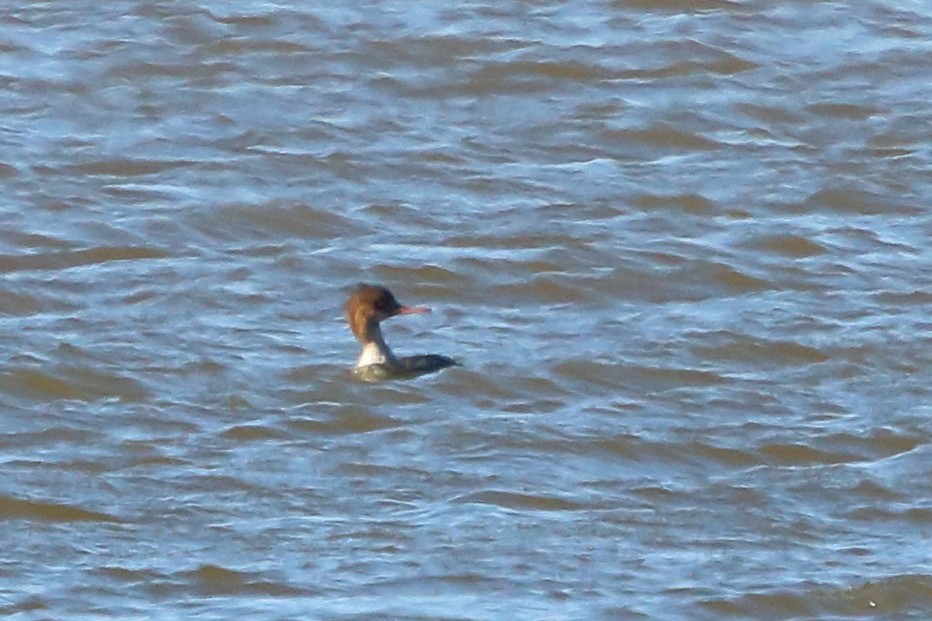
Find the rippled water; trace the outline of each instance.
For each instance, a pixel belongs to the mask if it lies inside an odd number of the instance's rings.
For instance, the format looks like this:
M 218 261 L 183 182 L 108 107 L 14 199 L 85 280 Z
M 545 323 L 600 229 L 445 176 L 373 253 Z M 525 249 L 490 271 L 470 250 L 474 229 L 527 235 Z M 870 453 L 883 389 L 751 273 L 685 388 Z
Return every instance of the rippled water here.
M 281 619 L 927 619 L 932 608 L 932 374 L 930 368 L 932 141 L 932 5 L 923 1 L 618 0 L 614 2 L 306 4 L 152 0 L 132 2 L 11 2 L 0 19 L 0 272 L 2 459 L 0 470 L 0 615 L 18 619 L 130 618 Z M 359 351 L 341 316 L 342 298 L 357 280 L 384 283 L 405 303 L 433 305 L 434 314 L 394 319 L 385 329 L 400 354 L 431 352 L 456 356 L 464 366 L 407 382 L 361 384 L 347 370 Z

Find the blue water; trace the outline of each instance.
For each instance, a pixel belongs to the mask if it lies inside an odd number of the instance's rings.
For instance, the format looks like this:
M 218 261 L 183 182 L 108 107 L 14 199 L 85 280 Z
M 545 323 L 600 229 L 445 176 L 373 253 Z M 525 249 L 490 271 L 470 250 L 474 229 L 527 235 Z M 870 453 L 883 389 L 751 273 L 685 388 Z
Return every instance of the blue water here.
M 932 13 L 925 2 L 638 1 L 614 2 L 417 4 L 321 7 L 229 2 L 12 3 L 0 24 L 0 273 L 0 521 L 0 614 L 11 618 L 396 619 L 925 619 L 932 604 L 930 473 L 930 166 L 929 59 Z M 396 353 L 454 355 L 463 366 L 406 382 L 362 383 L 348 371 L 359 352 L 341 314 L 344 295 L 360 280 L 388 285 L 402 303 L 432 306 L 433 314 L 392 319 L 384 329 Z

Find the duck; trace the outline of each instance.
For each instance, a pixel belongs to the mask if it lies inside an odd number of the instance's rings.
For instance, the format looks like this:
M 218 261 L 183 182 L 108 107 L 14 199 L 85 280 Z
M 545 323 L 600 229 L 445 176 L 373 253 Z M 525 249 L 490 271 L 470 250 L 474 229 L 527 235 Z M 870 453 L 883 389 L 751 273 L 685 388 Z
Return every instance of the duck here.
M 448 367 L 457 366 L 458 362 L 448 356 L 433 354 L 397 357 L 385 341 L 380 326 L 381 322 L 396 316 L 431 313 L 431 308 L 423 306 L 406 306 L 399 303 L 393 293 L 385 287 L 379 285 L 360 283 L 353 288 L 344 306 L 350 328 L 363 348 L 353 371 L 362 380 L 373 381 L 388 379 L 404 379 L 437 372 Z

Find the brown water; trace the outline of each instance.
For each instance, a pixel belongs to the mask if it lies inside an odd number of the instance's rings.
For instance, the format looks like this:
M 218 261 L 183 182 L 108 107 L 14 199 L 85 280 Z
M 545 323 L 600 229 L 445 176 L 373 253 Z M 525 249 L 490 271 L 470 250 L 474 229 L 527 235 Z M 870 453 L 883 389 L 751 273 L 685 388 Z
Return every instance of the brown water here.
M 331 4 L 152 0 L 132 2 L 7 2 L 0 18 L 0 244 L 2 351 L 0 374 L 0 616 L 16 619 L 896 619 L 928 619 L 932 610 L 932 214 L 932 4 L 926 1 L 670 0 Z M 359 353 L 339 309 L 347 289 L 360 279 L 389 285 L 403 303 L 432 305 L 434 314 L 394 319 L 385 329 L 398 354 L 441 353 L 459 358 L 464 366 L 408 382 L 363 384 L 346 371 Z

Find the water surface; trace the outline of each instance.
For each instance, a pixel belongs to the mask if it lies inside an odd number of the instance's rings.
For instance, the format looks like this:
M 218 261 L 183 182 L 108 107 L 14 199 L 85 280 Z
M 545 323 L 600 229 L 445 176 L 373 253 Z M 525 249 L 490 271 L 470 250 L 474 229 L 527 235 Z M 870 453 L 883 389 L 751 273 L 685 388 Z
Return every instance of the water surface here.
M 667 619 L 926 619 L 932 606 L 932 425 L 930 217 L 932 10 L 926 2 L 804 2 L 633 0 L 612 2 L 305 5 L 193 1 L 10 3 L 0 21 L 0 327 L 0 521 L 0 614 L 17 619 Z M 403 303 L 431 305 L 434 314 L 394 319 L 384 329 L 398 354 L 440 353 L 458 358 L 464 366 L 407 382 L 362 384 L 347 371 L 359 352 L 340 314 L 343 297 L 358 280 L 385 284 Z

